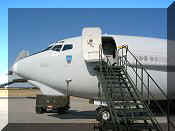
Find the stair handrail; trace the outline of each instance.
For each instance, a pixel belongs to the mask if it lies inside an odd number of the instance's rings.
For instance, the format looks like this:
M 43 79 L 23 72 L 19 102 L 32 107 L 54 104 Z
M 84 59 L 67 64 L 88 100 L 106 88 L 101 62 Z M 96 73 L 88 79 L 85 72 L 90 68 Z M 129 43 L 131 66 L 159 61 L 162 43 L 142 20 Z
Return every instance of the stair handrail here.
M 127 71 L 127 67 L 128 65 L 126 59 L 127 61 L 128 51 L 128 46 L 126 45 L 122 45 L 122 47 L 121 45 L 117 51 L 118 56 L 119 58 L 119 62 L 120 66 L 121 66 L 125 67 L 123 68 L 123 72 L 125 73 L 127 78 L 129 82 L 133 88 L 136 95 L 140 100 L 141 101 L 145 104 L 144 105 L 146 109 L 149 113 L 148 115 L 150 119 L 152 122 L 152 124 L 156 126 L 157 130 L 162 131 L 162 130 L 157 120 L 152 118 L 151 116 L 153 116 L 153 115 L 147 104 L 146 105 L 144 101 L 143 101 L 143 97 L 139 94 L 138 95 L 139 90 L 135 89 L 136 84 L 134 87 L 134 83 L 135 84 L 133 81 L 130 76 L 131 75 L 126 75 L 128 74 Z M 121 56 L 118 55 L 120 55 L 119 51 L 121 50 L 122 54 L 121 52 Z M 125 52 L 124 50 L 125 48 Z
M 136 69 L 138 67 L 138 63 L 142 68 L 144 72 L 145 70 L 145 72 L 148 76 L 153 82 L 159 90 L 160 90 L 164 97 L 168 99 L 167 95 L 166 94 L 160 87 L 150 74 L 149 74 L 147 70 L 143 65 L 136 57 L 133 53 L 129 50 L 127 45 L 122 45 L 124 46 L 120 47 L 118 51 L 123 50 L 125 48 L 127 51 L 128 52 L 130 53 L 133 58 L 134 58 L 136 62 L 136 67 L 135 65 Z M 129 63 L 129 65 L 133 66 L 132 65 L 124 55 L 123 53 L 121 57 L 121 58 L 125 58 L 121 60 L 123 60 L 127 62 L 124 64 L 128 63 L 127 65 L 127 67 Z
M 121 56 L 117 56 L 119 57 L 119 64 L 123 66 L 127 69 L 127 65 L 128 66 L 130 65 L 136 74 L 136 88 L 137 86 L 137 78 L 139 78 L 141 80 L 142 84 L 142 86 L 147 87 L 146 89 L 148 90 L 148 105 L 150 102 L 150 95 L 153 99 L 154 97 L 151 93 L 149 89 L 150 88 L 149 85 L 151 79 L 153 83 L 154 83 L 157 88 L 165 98 L 168 102 L 169 103 L 175 104 L 171 101 L 173 100 L 170 100 L 166 94 L 153 78 L 148 72 L 146 68 L 143 65 L 136 57 L 128 48 L 128 45 L 122 45 L 122 47 L 121 45 L 117 51 L 117 52 L 119 55 L 121 50 L 122 51 Z M 143 76 L 142 77 L 141 79 L 140 77 L 137 73 L 138 63 L 142 68 L 141 67 L 142 72 L 141 70 L 142 76 L 144 70 L 146 74 L 148 79 L 148 88 L 146 85 L 143 81 Z M 163 114 L 166 114 L 168 122 L 168 131 L 169 129 L 169 123 L 175 130 L 175 125 L 173 123 L 169 118 L 169 114 L 164 112 L 161 106 L 155 101 L 152 102 L 155 102 L 158 107 Z M 129 53 L 132 56 L 136 62 L 135 68 L 136 68 L 135 70 L 133 69 L 132 64 L 128 61 L 127 57 L 128 51 Z M 124 50 L 126 51 L 126 54 L 123 54 Z M 142 88 L 141 94 L 143 94 L 143 90 Z

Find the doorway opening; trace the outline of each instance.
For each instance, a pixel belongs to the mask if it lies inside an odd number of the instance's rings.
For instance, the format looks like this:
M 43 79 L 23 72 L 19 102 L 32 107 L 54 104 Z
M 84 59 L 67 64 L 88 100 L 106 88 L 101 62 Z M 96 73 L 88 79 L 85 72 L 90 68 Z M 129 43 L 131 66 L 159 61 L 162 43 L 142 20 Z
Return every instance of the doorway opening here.
M 114 41 L 113 37 L 109 37 L 105 36 L 106 37 L 102 37 L 102 43 L 103 53 L 105 57 L 105 58 L 109 60 L 111 64 L 115 64 L 117 61 L 117 51 L 116 53 L 117 48 L 115 40 Z

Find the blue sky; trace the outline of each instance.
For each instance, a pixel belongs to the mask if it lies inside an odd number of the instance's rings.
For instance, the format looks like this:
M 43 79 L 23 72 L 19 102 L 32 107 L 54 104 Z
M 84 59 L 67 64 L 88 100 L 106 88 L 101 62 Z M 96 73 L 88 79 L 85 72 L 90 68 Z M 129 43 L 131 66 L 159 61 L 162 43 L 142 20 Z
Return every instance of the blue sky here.
M 175 0 L 159 0 L 157 4 L 157 0 L 116 0 L 106 1 L 102 2 L 91 0 L 87 1 L 77 0 L 72 1 L 64 0 L 37 0 L 1 0 L 0 5 L 0 41 L 1 45 L 0 52 L 0 56 L 1 60 L 0 65 L 0 74 L 8 69 L 8 8 L 84 8 L 82 7 L 91 8 L 140 8 L 166 8 Z M 39 48 L 35 50 L 37 50 L 41 47 L 42 48 L 46 45 L 48 41 L 52 39 L 55 40 L 56 36 L 52 36 L 54 37 L 51 37 L 46 40 L 42 40 L 39 42 L 43 42 L 42 46 L 36 47 Z M 75 35 L 79 33 L 80 33 L 80 29 L 76 29 L 78 30 L 73 34 L 73 31 L 69 34 L 64 34 L 61 36 L 57 37 L 58 39 L 63 37 L 70 36 L 68 35 Z M 12 57 L 9 61 L 12 63 L 14 60 L 16 56 Z M 115 33 L 121 33 L 125 34 L 126 32 L 119 31 Z M 108 30 L 106 26 L 104 26 L 105 30 L 109 32 L 111 31 L 109 30 Z M 18 48 L 13 52 L 16 53 L 20 49 Z M 158 38 L 159 37 L 163 36 L 163 34 L 159 34 Z M 30 46 L 29 50 L 36 51 L 31 49 L 32 48 Z M 86 25 L 90 25 L 87 23 L 83 24 Z M 144 35 L 146 34 L 141 34 Z M 15 55 L 14 53 L 13 56 Z

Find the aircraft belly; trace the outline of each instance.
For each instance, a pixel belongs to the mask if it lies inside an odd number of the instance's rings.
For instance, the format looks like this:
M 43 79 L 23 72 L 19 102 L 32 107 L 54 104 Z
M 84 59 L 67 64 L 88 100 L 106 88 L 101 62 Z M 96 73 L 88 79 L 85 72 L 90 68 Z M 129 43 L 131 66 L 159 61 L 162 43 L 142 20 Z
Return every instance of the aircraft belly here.
M 73 77 L 73 79 L 70 86 L 70 91 L 71 95 L 80 97 L 85 98 L 94 98 L 98 97 L 98 82 L 96 76 L 93 76 L 93 77 L 89 75 L 86 76 L 84 73 L 84 77 L 81 76 L 77 77 Z
M 46 95 L 59 96 L 64 96 L 64 94 L 60 92 L 59 91 L 52 88 L 48 86 L 38 82 L 34 81 L 28 80 L 28 82 L 37 87 L 40 88 L 40 89 L 42 93 L 42 94 Z

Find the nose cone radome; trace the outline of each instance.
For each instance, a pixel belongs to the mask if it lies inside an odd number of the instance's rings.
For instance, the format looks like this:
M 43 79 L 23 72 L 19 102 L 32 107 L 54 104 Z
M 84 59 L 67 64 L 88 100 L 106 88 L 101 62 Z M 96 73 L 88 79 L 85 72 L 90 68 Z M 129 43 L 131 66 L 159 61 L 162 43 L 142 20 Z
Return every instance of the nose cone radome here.
M 29 70 L 28 70 L 27 66 L 29 65 L 27 64 L 25 59 L 21 60 L 20 60 L 13 65 L 12 68 L 12 72 L 13 72 L 19 76 L 24 77 L 25 77 L 26 73 L 28 73 Z
M 16 62 L 12 67 L 12 71 L 20 77 L 24 78 L 25 79 L 33 79 L 33 76 L 35 76 L 36 72 L 37 69 L 36 69 L 37 65 L 36 67 L 37 64 L 35 64 L 37 60 L 36 59 L 34 56 L 32 57 L 27 57 Z M 36 70 L 34 70 L 35 68 Z
M 18 73 L 18 62 L 17 62 L 13 65 L 12 70 L 14 73 Z

